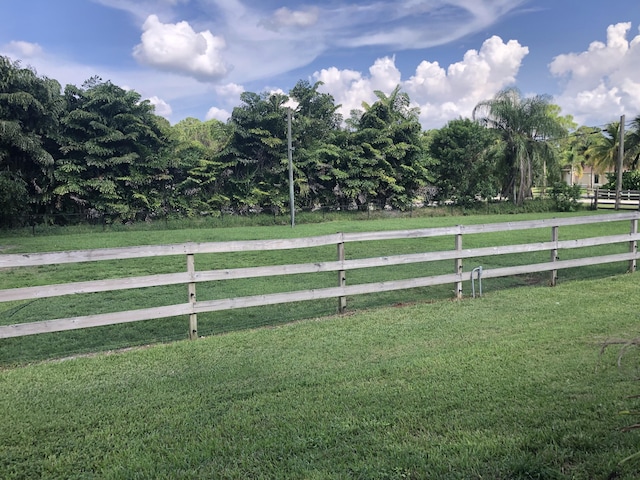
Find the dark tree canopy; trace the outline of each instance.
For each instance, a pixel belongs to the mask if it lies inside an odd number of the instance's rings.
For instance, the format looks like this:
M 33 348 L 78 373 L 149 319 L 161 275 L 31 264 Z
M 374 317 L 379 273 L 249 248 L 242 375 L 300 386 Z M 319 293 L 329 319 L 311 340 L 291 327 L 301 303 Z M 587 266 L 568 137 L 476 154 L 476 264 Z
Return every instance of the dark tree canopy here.
M 7 57 L 0 57 L 0 182 L 3 192 L 0 196 L 0 215 L 5 218 L 44 210 L 51 195 L 50 185 L 53 171 L 54 159 L 57 155 L 55 142 L 58 135 L 59 125 L 59 117 L 63 109 L 63 104 L 60 94 L 60 85 L 57 81 L 38 76 L 34 70 L 22 67 L 19 62 L 11 62 Z
M 437 190 L 440 199 L 465 204 L 494 196 L 498 191 L 520 203 L 530 195 L 533 184 L 560 178 L 562 165 L 576 172 L 588 165 L 603 169 L 610 168 L 617 151 L 617 123 L 611 122 L 606 131 L 578 128 L 575 140 L 565 133 L 576 128 L 570 116 L 560 117 L 560 109 L 546 96 L 523 97 L 517 89 L 506 89 L 475 107 L 472 119 L 456 119 L 438 130 L 423 133 L 419 118 L 420 113 L 399 85 L 389 93 L 375 91 L 376 100 L 343 119 L 332 95 L 322 92 L 322 82 L 299 81 L 288 93 L 245 92 L 227 122 L 187 118 L 173 125 L 155 114 L 153 105 L 136 93 L 94 76 L 79 87 L 69 84 L 62 90 L 59 83 L 4 57 L 0 57 L 0 227 L 24 223 L 29 215 L 100 217 L 121 221 L 171 216 L 238 214 L 266 211 L 276 214 L 289 210 L 288 150 L 287 125 L 291 113 L 294 192 L 296 208 L 379 206 L 406 209 L 427 191 Z M 633 121 L 625 139 L 626 169 L 637 169 L 640 162 L 640 116 Z
M 62 120 L 61 145 L 60 150 L 62 154 L 56 165 L 56 184 L 55 192 L 57 205 L 62 211 L 91 210 L 101 214 L 115 215 L 124 219 L 134 218 L 138 215 L 152 215 L 160 209 L 167 175 L 166 139 L 160 122 L 154 113 L 153 106 L 147 101 L 143 101 L 136 91 L 127 91 L 111 83 L 93 77 L 80 88 L 70 85 L 65 88 L 64 97 L 67 108 Z
M 496 177 L 495 164 L 493 150 L 498 139 L 494 132 L 469 119 L 452 120 L 444 127 L 433 134 L 429 147 L 430 155 L 438 160 L 432 169 L 438 189 L 438 197 L 441 201 L 450 199 L 457 203 L 466 204 L 474 203 L 477 198 L 486 199 L 497 195 L 499 187 L 499 181 Z

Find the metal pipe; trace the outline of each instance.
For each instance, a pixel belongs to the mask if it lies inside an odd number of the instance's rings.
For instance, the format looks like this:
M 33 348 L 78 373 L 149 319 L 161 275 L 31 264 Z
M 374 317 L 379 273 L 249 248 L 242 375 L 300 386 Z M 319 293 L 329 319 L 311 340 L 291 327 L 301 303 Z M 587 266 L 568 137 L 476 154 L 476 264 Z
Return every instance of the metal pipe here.
M 482 280 L 481 280 L 483 268 L 482 266 L 478 266 L 471 271 L 472 294 L 472 297 L 475 298 L 475 288 L 474 273 L 478 272 L 477 273 L 477 275 L 479 286 L 479 296 L 482 296 Z

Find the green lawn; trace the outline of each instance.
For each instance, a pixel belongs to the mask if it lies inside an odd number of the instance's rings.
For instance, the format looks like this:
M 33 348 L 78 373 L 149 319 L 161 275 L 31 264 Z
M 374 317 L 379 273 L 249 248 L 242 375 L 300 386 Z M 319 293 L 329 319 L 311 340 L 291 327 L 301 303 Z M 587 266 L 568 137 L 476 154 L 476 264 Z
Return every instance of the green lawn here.
M 473 223 L 488 223 L 575 215 L 577 214 L 548 214 L 404 218 L 363 221 L 340 221 L 300 225 L 293 229 L 287 226 L 220 228 L 197 228 L 177 230 L 146 230 L 144 225 L 104 232 L 77 228 L 51 230 L 49 235 L 0 235 L 0 247 L 4 253 L 68 250 L 152 244 L 302 237 L 339 232 L 424 228 Z M 183 339 L 187 336 L 188 319 L 183 317 L 0 340 L 0 365 L 13 365 L 50 358 Z M 114 292 L 78 295 L 0 304 L 0 324 L 11 324 L 182 303 L 187 299 L 186 286 L 180 285 Z M 183 256 L 48 266 L 7 270 L 0 275 L 0 288 L 9 288 L 184 271 L 186 262 Z M 331 315 L 336 312 L 337 300 L 323 300 L 202 314 L 198 316 L 199 334 L 207 336 L 250 328 L 279 325 L 294 321 Z M 331 273 L 213 282 L 198 284 L 198 299 L 202 300 L 337 286 L 337 274 Z M 200 270 L 336 260 L 335 245 L 313 249 L 209 255 L 196 255 L 196 267 Z M 454 241 L 452 237 L 352 243 L 346 246 L 347 259 L 453 249 Z M 434 287 L 348 297 L 348 308 L 351 312 L 390 305 L 440 301 L 454 297 L 453 284 Z M 453 261 L 446 261 L 347 271 L 347 284 L 354 284 L 453 273 Z M 550 228 L 527 231 L 465 236 L 463 247 L 468 248 L 485 246 L 546 241 L 550 240 Z M 488 268 L 548 261 L 548 251 L 536 253 L 479 258 L 465 262 L 465 272 L 479 265 Z M 628 221 L 617 224 L 594 225 L 560 228 L 560 239 L 629 232 Z M 482 283 L 485 292 L 520 286 L 548 285 L 549 273 L 487 280 Z M 626 264 L 607 265 L 560 271 L 560 283 L 583 278 L 600 278 L 625 272 Z M 625 245 L 595 247 L 589 250 L 593 255 L 623 252 L 629 248 Z M 560 251 L 562 260 L 585 252 Z M 467 296 L 471 292 L 469 280 L 463 285 Z
M 637 393 L 638 354 L 628 349 L 620 369 L 615 363 L 620 346 L 609 347 L 601 357 L 599 343 L 611 338 L 631 339 L 640 336 L 640 304 L 637 275 L 622 275 L 594 280 L 565 282 L 554 288 L 522 288 L 488 292 L 483 298 L 458 302 L 448 300 L 360 311 L 352 314 L 291 323 L 273 328 L 250 329 L 201 339 L 0 370 L 0 478 L 167 479 L 191 478 L 280 479 L 556 479 L 639 478 L 640 464 L 617 462 L 640 449 L 640 433 L 620 431 L 637 418 L 619 415 L 622 410 L 638 410 L 640 400 L 628 396 Z

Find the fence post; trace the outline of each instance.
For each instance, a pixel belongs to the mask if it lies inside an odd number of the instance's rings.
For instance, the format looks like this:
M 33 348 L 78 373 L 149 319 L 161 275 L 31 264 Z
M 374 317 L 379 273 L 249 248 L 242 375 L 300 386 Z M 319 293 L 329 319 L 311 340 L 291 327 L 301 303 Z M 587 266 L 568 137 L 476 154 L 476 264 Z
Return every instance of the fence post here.
M 339 262 L 344 262 L 345 258 L 345 250 L 343 237 L 341 234 L 341 241 L 337 245 L 337 254 Z M 345 270 L 338 270 L 338 286 L 342 287 L 346 286 L 346 274 Z M 338 313 L 344 313 L 346 309 L 346 299 L 345 295 L 338 298 Z
M 456 258 L 455 263 L 455 267 L 456 273 L 459 277 L 459 281 L 455 285 L 456 298 L 461 300 L 463 291 L 462 282 L 462 274 L 463 266 L 461 258 Z M 455 248 L 458 252 L 462 250 L 462 233 L 458 233 L 455 237 Z M 461 228 L 460 226 L 457 228 Z
M 638 233 L 638 219 L 631 219 L 631 226 L 630 233 L 633 235 Z M 635 258 L 629 261 L 629 271 L 632 273 L 636 271 L 637 267 L 637 261 Z M 637 241 L 634 240 L 629 243 L 629 249 L 631 253 L 636 253 L 638 248 Z
M 553 263 L 558 260 L 558 251 L 557 246 L 558 238 L 558 232 L 559 226 L 552 226 L 552 237 L 551 242 L 555 242 L 555 246 L 551 250 L 551 262 Z M 557 270 L 552 270 L 551 275 L 550 286 L 556 286 L 557 280 Z
M 189 276 L 192 281 L 188 285 L 188 301 L 193 307 L 196 302 L 196 283 L 192 280 L 195 280 L 195 261 L 194 254 L 187 254 L 187 269 Z M 189 316 L 189 339 L 193 340 L 198 338 L 197 325 L 197 314 L 192 312 Z

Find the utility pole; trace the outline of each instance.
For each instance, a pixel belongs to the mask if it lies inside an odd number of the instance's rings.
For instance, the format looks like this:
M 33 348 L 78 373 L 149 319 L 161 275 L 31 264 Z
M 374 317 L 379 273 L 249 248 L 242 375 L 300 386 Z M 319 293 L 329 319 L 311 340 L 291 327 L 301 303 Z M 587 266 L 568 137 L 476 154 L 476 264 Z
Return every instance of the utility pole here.
M 288 144 L 288 157 L 289 179 L 290 212 L 291 220 L 291 227 L 293 228 L 295 225 L 295 213 L 294 190 L 293 175 L 293 171 L 292 150 L 293 152 L 292 142 L 291 123 L 292 111 L 290 107 L 287 107 L 287 124 L 288 128 L 287 132 Z
M 624 152 L 624 138 L 625 118 L 624 114 L 620 117 L 619 132 L 619 145 L 617 163 L 616 193 L 615 210 L 619 210 L 621 201 L 622 177 L 623 164 Z

